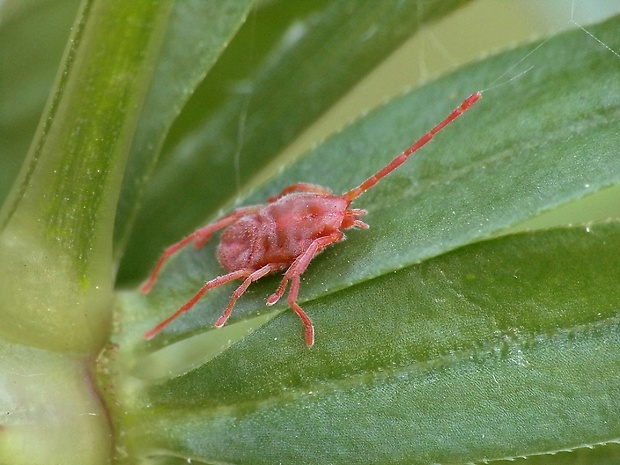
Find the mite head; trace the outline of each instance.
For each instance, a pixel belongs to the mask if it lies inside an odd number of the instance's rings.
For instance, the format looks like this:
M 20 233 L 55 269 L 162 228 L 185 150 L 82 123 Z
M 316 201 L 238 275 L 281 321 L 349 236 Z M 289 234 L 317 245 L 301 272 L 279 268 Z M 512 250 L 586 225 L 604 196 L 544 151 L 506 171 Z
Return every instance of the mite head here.
M 358 218 L 367 212 L 360 209 L 348 209 L 351 202 L 347 197 L 330 194 L 298 193 L 286 196 L 278 200 L 272 207 L 275 219 L 279 226 L 288 233 L 291 237 L 300 242 L 308 239 L 312 240 L 321 237 L 327 236 L 334 232 L 353 227 L 369 228 Z

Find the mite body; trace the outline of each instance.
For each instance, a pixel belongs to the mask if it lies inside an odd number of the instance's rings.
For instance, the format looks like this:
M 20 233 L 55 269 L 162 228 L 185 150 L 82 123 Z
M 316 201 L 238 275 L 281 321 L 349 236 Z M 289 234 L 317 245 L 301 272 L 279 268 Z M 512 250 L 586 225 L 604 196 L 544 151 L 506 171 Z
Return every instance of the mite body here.
M 350 202 L 341 196 L 310 192 L 298 192 L 283 195 L 271 203 L 259 208 L 256 212 L 242 217 L 237 220 L 223 232 L 217 250 L 218 262 L 229 272 L 241 269 L 258 269 L 269 264 L 281 264 L 280 269 L 286 268 L 319 238 L 330 236 L 353 226 L 362 212 L 348 209 Z
M 142 285 L 141 290 L 146 293 L 152 288 L 164 263 L 170 256 L 189 243 L 194 243 L 196 248 L 202 247 L 216 231 L 223 229 L 217 249 L 217 259 L 227 273 L 209 281 L 186 303 L 174 313 L 144 335 L 149 340 L 182 313 L 192 308 L 199 299 L 209 290 L 234 280 L 241 279 L 242 283 L 233 293 L 228 305 L 214 326 L 220 327 L 226 323 L 237 300 L 253 282 L 267 275 L 286 270 L 278 289 L 267 299 L 267 305 L 273 305 L 283 296 L 290 280 L 290 287 L 287 300 L 291 308 L 298 314 L 305 326 L 305 339 L 308 346 L 314 345 L 314 328 L 312 322 L 296 301 L 300 283 L 300 278 L 313 258 L 330 245 L 343 240 L 344 236 L 343 230 L 355 227 L 368 228 L 367 224 L 359 219 L 367 211 L 350 208 L 351 202 L 407 160 L 409 156 L 431 140 L 433 136 L 475 103 L 482 96 L 479 91 L 469 97 L 447 117 L 382 169 L 359 186 L 341 195 L 334 195 L 328 188 L 306 183 L 299 183 L 285 188 L 278 196 L 270 198 L 265 205 L 243 207 L 196 231 L 179 242 L 167 248 L 155 267 L 149 279 Z

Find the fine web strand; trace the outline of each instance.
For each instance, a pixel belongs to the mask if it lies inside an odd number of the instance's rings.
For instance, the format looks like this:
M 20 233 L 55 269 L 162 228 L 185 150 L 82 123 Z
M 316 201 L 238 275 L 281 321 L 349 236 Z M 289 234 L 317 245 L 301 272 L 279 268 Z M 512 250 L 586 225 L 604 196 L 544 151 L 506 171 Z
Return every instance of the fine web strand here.
M 620 53 L 613 49 L 602 41 L 583 26 L 575 20 L 575 0 L 573 0 L 571 6 L 571 17 L 569 23 L 574 25 L 581 30 L 591 38 L 597 42 L 611 53 L 617 58 L 620 59 Z

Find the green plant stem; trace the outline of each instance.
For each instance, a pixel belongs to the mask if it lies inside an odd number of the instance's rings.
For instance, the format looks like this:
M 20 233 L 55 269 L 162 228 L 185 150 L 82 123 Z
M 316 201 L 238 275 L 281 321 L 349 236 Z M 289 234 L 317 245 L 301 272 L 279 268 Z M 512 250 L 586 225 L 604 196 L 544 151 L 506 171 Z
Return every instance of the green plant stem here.
M 75 464 L 108 463 L 111 448 L 107 416 L 91 383 L 90 366 L 110 332 L 111 303 L 113 298 L 112 237 L 115 210 L 129 148 L 165 30 L 171 5 L 171 1 L 84 0 L 52 96 L 45 110 L 22 172 L 0 214 L 0 313 L 3 317 L 0 332 L 0 403 L 7 412 L 0 448 L 0 462 L 16 464 L 51 463 Z

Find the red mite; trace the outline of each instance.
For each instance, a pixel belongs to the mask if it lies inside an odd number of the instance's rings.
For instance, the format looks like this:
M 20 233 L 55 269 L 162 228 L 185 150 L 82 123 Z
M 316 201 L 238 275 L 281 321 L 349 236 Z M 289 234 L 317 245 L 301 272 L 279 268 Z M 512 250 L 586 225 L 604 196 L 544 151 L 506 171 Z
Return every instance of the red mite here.
M 365 229 L 370 227 L 358 218 L 366 214 L 366 210 L 349 208 L 351 202 L 405 162 L 409 156 L 426 144 L 440 131 L 473 105 L 481 96 L 481 92 L 476 92 L 466 99 L 441 122 L 383 168 L 360 185 L 341 195 L 334 195 L 328 188 L 306 183 L 299 183 L 286 187 L 278 196 L 269 198 L 267 204 L 240 208 L 211 224 L 199 229 L 179 242 L 168 247 L 156 265 L 150 277 L 141 287 L 141 292 L 146 293 L 153 287 L 164 262 L 181 248 L 192 242 L 196 248 L 202 247 L 211 237 L 214 232 L 224 228 L 217 250 L 218 261 L 227 273 L 209 281 L 186 303 L 173 314 L 145 334 L 145 339 L 150 339 L 181 314 L 191 309 L 207 291 L 234 280 L 243 279 L 242 284 L 234 291 L 227 307 L 215 324 L 218 329 L 226 323 L 238 298 L 245 292 L 251 283 L 267 275 L 285 270 L 283 279 L 276 291 L 267 299 L 267 305 L 274 305 L 283 295 L 290 280 L 288 303 L 301 319 L 305 327 L 305 340 L 308 347 L 314 345 L 314 328 L 312 322 L 296 301 L 302 275 L 312 260 L 327 247 L 342 240 L 344 236 L 342 230 L 356 227 Z

